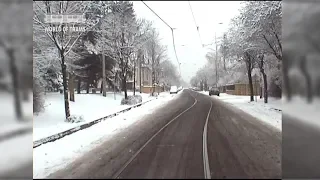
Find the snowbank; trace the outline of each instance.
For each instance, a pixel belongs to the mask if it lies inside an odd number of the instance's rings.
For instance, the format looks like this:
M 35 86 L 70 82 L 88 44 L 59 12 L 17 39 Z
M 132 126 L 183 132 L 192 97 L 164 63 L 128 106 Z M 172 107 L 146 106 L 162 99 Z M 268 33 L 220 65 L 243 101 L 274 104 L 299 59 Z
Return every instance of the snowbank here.
M 13 95 L 6 92 L 0 92 L 0 100 L 1 98 L 0 105 L 0 110 L 1 108 L 0 117 L 0 130 L 1 132 L 1 127 L 5 127 L 3 125 L 9 126 L 13 126 L 17 124 L 19 124 L 16 126 L 22 126 L 20 125 L 24 123 L 20 123 L 16 120 L 15 116 L 14 101 Z M 33 115 L 32 92 L 31 92 L 29 98 L 30 96 L 30 100 L 26 102 L 23 101 L 22 104 L 22 110 L 24 117 L 25 121 L 32 120 Z
M 140 95 L 133 95 L 135 96 L 131 95 L 133 96 L 128 96 L 128 98 L 126 99 L 123 97 L 121 101 L 121 105 L 134 105 L 142 102 L 142 96 Z
M 283 113 L 290 116 L 295 117 L 295 119 L 302 121 L 309 124 L 320 128 L 320 123 L 319 119 L 320 115 L 320 98 L 318 98 L 314 99 L 313 103 L 309 104 L 306 102 L 306 98 L 303 98 L 299 96 L 297 96 L 292 98 L 292 101 L 288 102 L 287 100 L 283 100 Z
M 14 103 L 13 95 L 6 92 L 0 92 L 0 128 L 0 176 L 8 171 L 15 169 L 24 164 L 28 162 L 32 162 L 32 100 L 32 94 L 30 94 L 30 101 L 26 102 L 22 102 L 22 109 L 24 117 L 22 122 L 20 122 L 15 118 Z M 20 132 L 26 130 L 24 129 L 28 129 L 28 134 L 23 133 L 23 136 Z M 7 138 L 9 134 L 14 134 L 9 139 Z
M 32 133 L 29 133 L 29 134 L 13 138 L 14 139 L 9 139 L 8 141 L 4 141 L 0 143 L 0 177 L 2 176 L 1 175 L 7 172 L 15 169 L 22 165 L 30 163 L 31 165 L 32 161 L 32 156 L 33 152 L 32 143 Z
M 0 139 L 8 134 L 23 130 L 32 128 L 33 125 L 32 120 L 32 116 L 33 112 L 32 107 L 32 95 L 30 92 L 30 101 L 26 102 L 22 102 L 22 107 L 23 117 L 24 115 L 23 121 L 19 121 L 15 118 L 15 114 L 14 103 L 13 95 L 6 92 L 0 92 L 0 100 L 1 98 L 0 105 L 0 110 L 1 108 L 0 117 Z
M 161 93 L 159 97 L 155 100 L 147 103 L 148 105 L 138 107 L 117 116 L 108 120 L 102 122 L 96 125 L 86 129 L 80 131 L 57 141 L 46 144 L 34 149 L 33 153 L 34 157 L 33 162 L 33 168 L 34 178 L 44 178 L 54 172 L 60 169 L 66 167 L 70 163 L 83 154 L 88 151 L 99 145 L 108 139 L 113 137 L 114 134 L 125 129 L 131 125 L 143 119 L 145 115 L 151 114 L 157 109 L 162 106 L 164 106 L 170 100 L 171 100 L 178 95 L 171 95 L 168 93 Z
M 275 127 L 280 130 L 282 130 L 282 103 L 281 99 L 273 98 L 272 97 L 268 98 L 268 103 L 266 104 L 265 105 L 264 100 L 256 96 L 255 101 L 251 102 L 250 101 L 250 96 L 243 96 L 229 95 L 221 92 L 220 97 L 216 96 L 211 96 L 218 99 L 231 104 L 236 107 L 257 118 Z
M 97 119 L 119 111 L 129 107 L 128 105 L 121 105 L 121 100 L 124 96 L 124 93 L 114 95 L 113 93 L 107 93 L 107 97 L 104 97 L 100 94 L 75 94 L 75 102 L 70 102 L 70 111 L 72 116 L 81 120 L 76 121 L 79 123 L 71 123 L 65 122 L 64 107 L 63 95 L 58 93 L 47 93 L 46 98 L 45 106 L 45 110 L 37 115 L 34 116 L 34 127 L 33 131 L 34 135 L 34 141 L 38 140 L 45 137 L 61 132 Z M 142 97 L 142 102 L 152 99 L 149 94 L 145 94 L 135 93 Z M 134 94 L 132 92 L 128 92 L 128 95 Z

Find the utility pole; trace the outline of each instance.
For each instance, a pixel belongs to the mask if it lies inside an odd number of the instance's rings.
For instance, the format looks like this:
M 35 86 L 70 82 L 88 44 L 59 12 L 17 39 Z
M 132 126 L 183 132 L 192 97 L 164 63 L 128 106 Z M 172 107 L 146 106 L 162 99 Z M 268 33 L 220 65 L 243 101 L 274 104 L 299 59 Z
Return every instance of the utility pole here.
M 218 58 L 218 48 L 216 36 L 216 30 L 215 33 L 215 38 L 216 52 L 216 56 L 215 54 L 216 58 L 215 57 L 216 61 L 215 59 L 215 64 L 216 68 L 215 66 L 216 72 L 216 86 L 218 89 L 218 62 L 217 64 Z M 221 23 L 217 23 L 219 24 L 217 25 L 224 24 L 220 22 Z
M 142 58 L 144 58 L 144 56 L 141 52 L 141 56 L 139 58 L 139 80 L 140 94 L 142 93 L 142 84 L 141 80 L 142 82 L 142 76 L 141 78 L 142 72 L 142 68 L 141 70 L 142 66 Z
M 224 67 L 224 71 L 226 71 L 226 63 L 225 59 L 226 53 L 226 46 L 224 43 L 222 48 L 223 50 L 223 59 Z M 223 37 L 223 41 L 225 44 L 226 40 L 226 34 L 224 34 Z
M 217 62 L 218 60 L 217 47 L 216 32 L 215 33 L 215 38 L 216 52 L 215 62 L 216 76 L 216 88 L 218 88 L 218 71 Z

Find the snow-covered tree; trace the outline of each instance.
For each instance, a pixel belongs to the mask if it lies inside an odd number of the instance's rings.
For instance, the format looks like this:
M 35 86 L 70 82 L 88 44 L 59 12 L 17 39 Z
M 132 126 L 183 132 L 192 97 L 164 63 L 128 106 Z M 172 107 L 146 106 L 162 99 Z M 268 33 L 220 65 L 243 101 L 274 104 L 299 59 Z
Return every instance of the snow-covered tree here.
M 179 77 L 177 69 L 174 65 L 170 60 L 165 60 L 161 62 L 160 63 L 160 67 L 162 74 L 160 81 L 162 81 L 165 85 L 169 86 L 174 85 L 178 85 L 180 80 Z
M 307 97 L 307 101 L 311 103 L 314 96 L 320 96 L 320 75 L 319 71 L 320 65 L 319 61 L 320 53 L 320 37 L 318 32 L 319 26 L 319 16 L 320 12 L 319 3 L 315 1 L 297 2 L 285 1 L 283 8 L 283 65 L 283 81 L 285 93 L 289 101 L 293 95 L 297 94 L 302 95 Z
M 34 36 L 38 37 L 37 41 L 43 41 L 41 42 L 47 44 L 51 47 L 56 48 L 53 51 L 58 57 L 61 69 L 63 84 L 65 111 L 66 120 L 68 120 L 70 116 L 69 102 L 68 95 L 68 66 L 67 61 L 69 55 L 72 56 L 72 51 L 74 46 L 82 35 L 83 34 L 97 25 L 99 21 L 99 17 L 95 16 L 90 16 L 91 13 L 87 11 L 92 2 L 90 1 L 48 1 L 34 1 L 33 4 L 34 14 L 33 18 L 34 22 L 33 26 L 34 30 Z M 71 24 L 62 23 L 62 22 L 57 25 L 51 23 L 45 22 L 46 15 L 59 15 L 58 17 L 63 17 L 60 15 L 73 15 L 78 14 L 85 15 L 85 21 L 82 25 L 76 24 L 69 25 Z
M 254 37 L 252 42 L 253 42 L 259 51 L 258 66 L 262 75 L 264 83 L 265 95 L 265 102 L 267 102 L 267 75 L 265 72 L 265 67 L 270 62 L 264 61 L 267 59 L 261 58 L 267 55 L 272 55 L 279 59 L 277 63 L 281 63 L 283 58 L 282 57 L 281 27 L 282 21 L 281 22 L 282 15 L 281 2 L 277 1 L 263 1 L 258 2 L 247 2 L 243 14 L 243 22 L 248 25 L 248 31 L 251 32 L 251 36 Z M 282 77 L 275 77 L 275 81 L 278 82 Z M 277 70 L 280 71 L 280 66 L 281 65 L 277 66 Z M 278 83 L 280 88 L 282 84 Z
M 272 72 L 268 68 L 277 68 L 279 73 L 273 73 L 272 76 L 278 76 L 271 79 L 277 82 L 281 88 L 281 82 L 279 82 L 281 78 L 280 65 L 272 66 L 275 61 L 267 61 L 271 59 L 264 56 L 273 56 L 278 60 L 277 64 L 281 64 L 282 58 L 281 27 L 281 20 L 282 16 L 281 9 L 281 2 L 269 1 L 267 2 L 249 1 L 242 4 L 244 5 L 240 10 L 240 14 L 232 19 L 228 30 L 223 37 L 220 50 L 223 58 L 223 64 L 226 64 L 225 71 L 219 73 L 225 81 L 231 81 L 229 77 L 235 74 L 241 74 L 241 70 L 239 69 L 244 63 L 246 68 L 246 73 L 250 86 L 251 92 L 251 96 L 250 100 L 253 101 L 252 70 L 255 68 L 259 68 L 265 83 L 264 84 L 265 93 L 269 93 L 267 87 L 268 81 L 267 72 Z M 267 94 L 265 94 L 265 102 L 267 102 Z M 230 68 L 228 69 L 228 64 Z
M 146 49 L 147 57 L 151 58 L 150 59 L 152 70 L 152 85 L 153 87 L 152 96 L 155 91 L 155 84 L 157 84 L 159 72 L 160 72 L 160 62 L 166 58 L 166 48 L 160 44 L 160 41 L 158 31 L 157 33 L 155 29 L 152 29 L 150 32 L 149 36 L 148 34 L 149 39 L 144 46 L 144 49 Z
M 23 117 L 20 94 L 20 88 L 24 83 L 21 81 L 25 81 L 20 77 L 24 77 L 21 72 L 24 72 L 26 76 L 31 77 L 31 72 L 29 66 L 25 66 L 30 59 L 31 48 L 28 48 L 32 45 L 28 40 L 32 35 L 32 31 L 28 22 L 30 22 L 32 15 L 31 10 L 30 12 L 31 4 L 24 1 L 0 1 L 0 20 L 1 24 L 0 29 L 0 47 L 5 53 L 5 57 L 7 60 L 9 72 L 11 79 L 12 84 L 8 86 L 12 86 L 14 101 L 15 113 L 18 120 L 22 120 Z M 27 67 L 29 69 L 24 69 Z
M 120 70 L 118 72 L 121 80 L 122 88 L 125 93 L 125 99 L 127 99 L 127 88 L 126 84 L 129 74 L 132 73 L 133 59 L 133 53 L 136 53 L 143 45 L 145 40 L 147 40 L 145 32 L 146 32 L 149 26 L 145 26 L 145 21 L 141 19 L 137 19 L 134 12 L 132 3 L 125 1 L 112 1 L 106 9 L 106 13 L 107 15 L 102 18 L 101 25 L 101 31 L 97 30 L 100 32 L 99 44 L 98 42 L 93 48 L 99 52 L 104 51 L 107 55 L 116 60 L 117 63 L 116 68 Z

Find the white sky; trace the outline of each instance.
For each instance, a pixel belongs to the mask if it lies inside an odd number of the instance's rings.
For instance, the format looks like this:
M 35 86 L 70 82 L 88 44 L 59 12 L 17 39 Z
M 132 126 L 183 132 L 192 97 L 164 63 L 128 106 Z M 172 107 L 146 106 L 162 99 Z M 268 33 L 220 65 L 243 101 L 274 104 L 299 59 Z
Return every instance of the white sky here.
M 203 66 L 206 62 L 205 55 L 208 50 L 209 46 L 202 48 L 199 36 L 192 15 L 188 1 L 143 1 L 166 22 L 173 28 L 177 28 L 174 30 L 176 49 L 178 58 L 181 65 L 181 76 L 188 84 L 192 76 L 194 76 L 197 70 Z M 200 32 L 202 43 L 207 44 L 214 42 L 215 30 L 217 34 L 217 38 L 223 34 L 227 30 L 230 20 L 239 13 L 238 8 L 239 10 L 241 1 L 190 1 L 193 13 Z M 171 32 L 170 28 L 166 25 L 146 6 L 140 1 L 133 1 L 135 12 L 138 17 L 153 21 L 153 27 L 155 27 L 159 33 L 162 40 L 162 44 L 167 46 L 168 51 L 168 55 L 170 59 L 178 69 L 178 64 L 174 52 Z M 212 47 L 215 47 L 213 43 Z

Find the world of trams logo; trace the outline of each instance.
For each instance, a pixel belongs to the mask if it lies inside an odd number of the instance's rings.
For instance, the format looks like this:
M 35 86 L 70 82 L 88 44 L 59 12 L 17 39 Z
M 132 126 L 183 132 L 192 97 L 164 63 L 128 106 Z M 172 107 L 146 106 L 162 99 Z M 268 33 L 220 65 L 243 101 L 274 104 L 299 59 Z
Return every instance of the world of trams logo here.
M 48 32 L 61 32 L 61 31 L 65 32 L 69 31 L 74 32 L 82 32 L 86 31 L 86 27 L 80 24 L 85 24 L 86 20 L 85 15 L 81 14 L 46 14 L 44 20 L 44 21 L 46 24 L 50 24 L 50 26 L 46 27 L 45 26 L 45 31 Z

